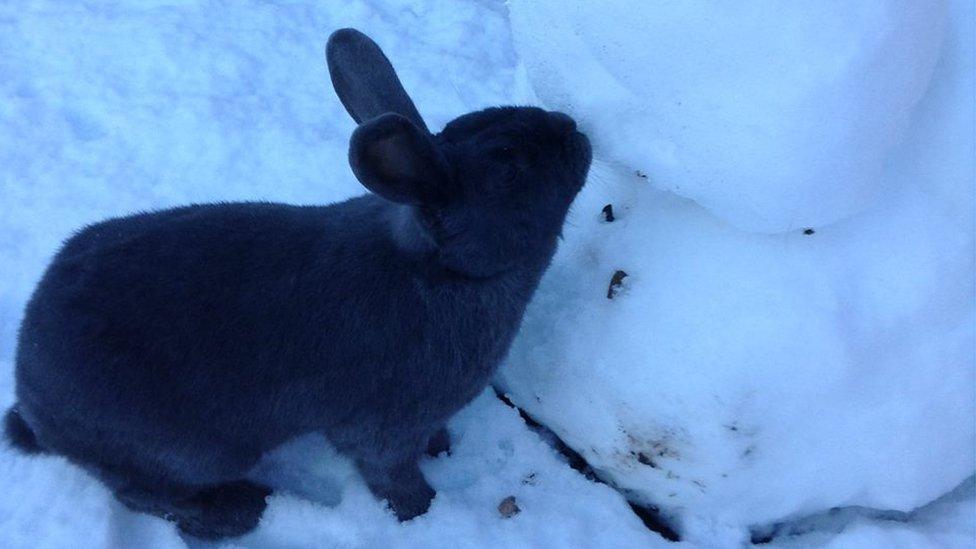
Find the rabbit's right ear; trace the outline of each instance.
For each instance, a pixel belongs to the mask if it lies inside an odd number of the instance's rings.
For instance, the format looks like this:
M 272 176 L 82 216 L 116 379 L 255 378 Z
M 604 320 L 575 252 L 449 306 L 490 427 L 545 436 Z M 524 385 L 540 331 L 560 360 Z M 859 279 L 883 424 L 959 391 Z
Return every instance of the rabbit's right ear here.
M 354 132 L 350 142 L 349 159 L 353 172 L 363 185 L 375 193 L 391 201 L 409 204 L 439 204 L 448 197 L 450 186 L 446 161 L 427 131 L 418 127 L 404 116 L 388 113 L 361 124 Z
M 355 121 L 360 124 L 386 113 L 396 113 L 408 119 L 424 132 L 429 132 L 414 104 L 400 82 L 390 62 L 376 43 L 356 29 L 347 28 L 335 31 L 328 40 L 326 54 L 330 75 L 335 91 L 346 109 Z

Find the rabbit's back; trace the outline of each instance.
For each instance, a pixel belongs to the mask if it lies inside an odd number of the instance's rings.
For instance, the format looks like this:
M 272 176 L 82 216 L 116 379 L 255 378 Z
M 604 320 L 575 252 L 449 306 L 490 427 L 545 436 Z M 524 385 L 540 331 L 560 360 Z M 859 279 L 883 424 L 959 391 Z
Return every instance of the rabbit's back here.
M 380 262 L 395 253 L 372 222 L 382 205 L 379 200 L 365 197 L 331 207 L 296 207 L 273 204 L 225 204 L 194 206 L 109 220 L 84 229 L 66 243 L 45 274 L 25 312 L 17 355 L 18 396 L 23 407 L 76 417 L 87 415 L 118 422 L 116 430 L 139 433 L 170 424 L 177 432 L 207 424 L 225 438 L 277 439 L 309 413 L 298 409 L 300 399 L 283 399 L 274 394 L 303 376 L 328 374 L 321 355 L 342 356 L 342 343 L 325 344 L 342 330 L 340 310 L 370 267 L 362 262 L 364 255 Z M 267 421 L 254 422 L 257 414 Z
M 196 449 L 223 442 L 258 454 L 301 432 L 324 431 L 341 448 L 379 453 L 440 423 L 484 387 L 517 328 L 524 304 L 538 279 L 535 275 L 488 282 L 465 280 L 430 272 L 430 265 L 398 249 L 389 203 L 371 195 L 328 207 L 298 207 L 259 203 L 192 206 L 106 221 L 87 228 L 68 241 L 47 271 L 26 310 L 17 357 L 18 399 L 29 418 L 35 409 L 47 415 L 33 418 L 41 442 L 64 453 L 122 452 L 109 443 L 88 450 L 93 424 L 127 447 L 139 446 L 176 445 Z M 60 431 L 45 435 L 45 423 Z

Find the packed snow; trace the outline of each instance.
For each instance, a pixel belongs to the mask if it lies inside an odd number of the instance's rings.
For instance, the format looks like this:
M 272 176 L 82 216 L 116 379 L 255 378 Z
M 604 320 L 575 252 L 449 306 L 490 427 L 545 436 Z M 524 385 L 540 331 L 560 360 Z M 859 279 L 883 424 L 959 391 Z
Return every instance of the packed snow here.
M 63 238 L 87 223 L 111 216 L 202 201 L 257 199 L 320 205 L 364 192 L 345 164 L 352 123 L 331 90 L 322 52 L 325 39 L 336 27 L 357 26 L 381 44 L 433 130 L 465 112 L 496 104 L 531 102 L 572 113 L 594 140 L 597 163 L 567 222 L 564 240 L 496 385 L 586 459 L 603 482 L 594 482 L 572 468 L 548 437 L 487 391 L 451 422 L 454 450 L 421 466 L 438 493 L 429 514 L 400 525 L 326 441 L 311 435 L 270 455 L 253 474 L 278 488 L 257 531 L 221 547 L 653 547 L 671 545 L 633 514 L 626 499 L 663 509 L 690 547 L 740 546 L 754 539 L 788 547 L 968 547 L 976 537 L 973 476 L 976 460 L 973 259 L 973 6 L 964 0 L 793 3 L 755 0 L 732 9 L 713 2 L 635 2 L 361 0 L 321 3 L 134 2 L 127 4 L 45 1 L 0 3 L 0 407 L 13 401 L 12 366 L 17 326 L 30 291 Z M 28 457 L 3 447 L 0 451 L 0 544 L 4 547 L 203 547 L 162 519 L 130 513 L 90 476 L 58 457 Z M 505 519 L 497 506 L 512 495 L 521 511 Z M 614 272 L 628 273 L 607 299 Z M 613 223 L 600 210 L 613 205 Z
M 589 126 L 596 146 L 606 157 L 652 175 L 655 186 L 692 199 L 726 222 L 748 230 L 775 232 L 827 224 L 868 208 L 892 184 L 881 174 L 891 147 L 903 138 L 913 107 L 928 85 L 944 34 L 946 7 L 942 0 L 824 1 L 750 0 L 728 3 L 705 0 L 636 3 L 632 1 L 545 0 L 512 3 L 514 36 L 531 81 L 546 104 L 569 111 Z
M 501 380 L 515 402 L 556 432 L 614 484 L 682 516 L 690 528 L 714 524 L 744 528 L 843 505 L 909 511 L 956 487 L 974 472 L 974 454 L 973 133 L 972 4 L 956 2 L 946 27 L 941 3 L 922 16 L 902 2 L 875 2 L 866 20 L 837 3 L 752 2 L 737 14 L 671 2 L 628 12 L 625 34 L 611 24 L 622 19 L 619 3 L 512 3 L 513 30 L 532 87 L 545 104 L 557 104 L 585 121 L 585 128 L 616 162 L 596 170 L 578 201 L 562 247 L 530 311 Z M 819 109 L 835 104 L 860 111 L 865 73 L 907 97 L 864 110 L 865 119 L 833 116 Z M 765 82 L 775 82 L 776 97 L 805 98 L 801 108 L 771 106 L 762 119 L 754 115 L 753 91 L 767 104 Z M 756 194 L 762 201 L 777 223 L 737 223 Z M 715 51 L 731 81 L 686 94 L 716 67 L 708 60 Z M 747 138 L 766 155 L 761 160 L 740 151 L 740 133 L 725 124 L 752 128 Z M 855 204 L 842 187 L 870 185 L 862 211 L 837 210 Z M 694 158 L 721 134 L 730 148 L 717 157 Z M 631 88 L 628 101 L 602 100 L 601 92 L 619 84 Z M 629 274 L 615 299 L 604 298 L 613 272 Z M 909 122 L 900 143 L 874 126 Z M 881 40 L 874 34 L 888 25 L 922 25 Z M 682 116 L 650 112 L 655 108 L 676 109 L 674 100 L 693 112 Z M 946 43 L 934 71 L 930 45 Z M 605 204 L 615 207 L 615 222 L 600 220 Z M 675 152 L 666 158 L 645 152 L 644 146 Z M 843 20 L 843 42 L 828 30 Z M 649 111 L 631 119 L 634 101 Z M 744 28 L 753 36 L 745 45 L 738 34 Z M 672 74 L 683 63 L 692 74 Z M 905 111 L 925 91 L 910 117 Z M 847 136 L 840 149 L 831 136 Z M 875 58 L 868 72 L 860 63 Z

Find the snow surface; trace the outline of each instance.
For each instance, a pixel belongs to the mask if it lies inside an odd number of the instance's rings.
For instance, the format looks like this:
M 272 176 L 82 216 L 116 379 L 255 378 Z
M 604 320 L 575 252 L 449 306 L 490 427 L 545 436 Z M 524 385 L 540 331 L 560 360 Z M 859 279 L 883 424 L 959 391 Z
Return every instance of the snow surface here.
M 512 1 L 514 34 L 535 89 L 547 105 L 569 111 L 586 123 L 601 155 L 653 175 L 655 186 L 695 200 L 717 216 L 743 229 L 775 232 L 830 223 L 866 208 L 892 184 L 881 174 L 885 158 L 904 133 L 912 108 L 927 86 L 939 50 L 946 13 L 944 0 L 898 0 L 793 2 L 789 0 L 748 0 L 731 3 L 712 0 L 667 0 L 655 2 L 564 0 L 520 1 Z
M 558 434 L 613 483 L 684 518 L 688 532 L 712 526 L 743 528 L 848 505 L 909 511 L 950 490 L 973 474 L 976 446 L 974 397 L 973 64 L 972 3 L 955 2 L 945 36 L 934 22 L 915 30 L 936 36 L 889 35 L 885 52 L 916 52 L 925 59 L 905 64 L 876 64 L 869 72 L 887 85 L 911 81 L 912 99 L 927 91 L 911 114 L 904 139 L 869 178 L 852 159 L 879 154 L 878 143 L 859 137 L 837 150 L 830 136 L 854 135 L 892 113 L 884 109 L 863 111 L 868 120 L 826 117 L 811 107 L 846 100 L 843 94 L 862 87 L 860 62 L 843 62 L 829 73 L 816 72 L 836 61 L 833 41 L 821 46 L 818 27 L 844 21 L 844 44 L 867 55 L 876 45 L 876 21 L 840 14 L 835 3 L 794 4 L 759 2 L 735 14 L 719 10 L 733 36 L 739 23 L 761 36 L 729 48 L 766 47 L 764 29 L 782 23 L 756 19 L 752 8 L 786 9 L 788 32 L 798 33 L 795 45 L 759 68 L 755 56 L 719 53 L 727 72 L 755 76 L 726 89 L 756 84 L 787 68 L 825 78 L 830 96 L 763 120 L 752 116 L 750 101 L 716 100 L 707 110 L 696 103 L 722 95 L 709 83 L 706 99 L 678 92 L 699 82 L 699 63 L 715 51 L 714 17 L 686 11 L 687 3 L 666 3 L 629 12 L 625 32 L 619 33 L 620 3 L 595 4 L 559 2 L 512 2 L 513 30 L 532 88 L 544 102 L 578 115 L 615 162 L 597 166 L 575 207 L 565 240 L 530 310 L 500 380 L 515 402 Z M 705 132 L 722 132 L 724 120 L 746 121 L 757 135 L 772 135 L 780 142 L 769 150 L 772 171 L 738 150 L 738 133 L 727 135 L 735 162 L 699 185 L 694 179 L 714 167 L 694 149 Z M 796 206 L 808 210 L 804 221 L 833 221 L 775 234 L 738 229 L 740 211 L 724 207 L 728 200 L 747 208 L 754 192 L 789 226 Z M 878 189 L 858 214 L 834 208 L 839 187 L 866 181 Z M 918 4 L 874 1 L 872 9 L 904 24 L 919 24 Z M 601 94 L 622 80 L 642 85 L 629 101 L 603 102 Z M 682 118 L 642 115 L 687 99 L 697 128 Z M 684 67 L 696 77 L 634 72 L 636 63 L 658 55 L 650 66 Z M 777 80 L 777 94 L 808 97 L 816 81 Z M 647 152 L 638 123 L 663 133 L 654 146 L 674 152 L 669 159 Z M 666 48 L 660 30 L 678 26 L 685 37 L 712 37 Z M 611 275 L 618 269 L 628 273 L 622 292 L 612 301 L 605 298 Z M 831 179 L 781 178 L 777 167 L 788 160 L 803 162 L 790 169 Z M 944 42 L 946 46 L 934 72 L 928 68 L 929 45 Z M 825 140 L 826 150 L 811 150 L 811 123 Z M 613 204 L 617 219 L 612 224 L 600 221 L 604 204 Z M 672 189 L 678 173 L 686 174 L 692 190 Z M 802 158 L 782 156 L 783 148 L 804 147 Z M 774 48 L 788 47 L 779 29 L 770 38 Z M 854 94 L 845 108 L 861 109 L 861 95 Z M 631 119 L 634 101 L 646 106 Z M 805 189 L 819 184 L 827 190 L 808 194 Z M 739 193 L 739 178 L 754 179 Z M 794 131 L 778 127 L 786 115 Z M 889 145 L 891 135 L 869 135 Z M 658 81 L 673 97 L 662 99 Z M 810 61 L 793 67 L 797 55 Z
M 609 54 L 585 56 L 527 36 L 564 37 L 571 21 L 531 19 L 547 2 L 513 2 L 514 27 L 524 62 L 519 66 L 504 3 L 493 1 L 358 0 L 322 3 L 150 1 L 124 3 L 40 1 L 0 3 L 0 407 L 12 403 L 12 362 L 17 324 L 30 291 L 62 239 L 82 225 L 110 216 L 198 201 L 258 199 L 323 204 L 363 192 L 344 162 L 351 122 L 329 87 L 322 48 L 329 31 L 355 25 L 380 42 L 433 129 L 470 110 L 533 96 L 578 115 L 596 141 L 599 161 L 569 220 L 565 241 L 499 382 L 524 406 L 635 498 L 666 505 L 686 531 L 689 546 L 736 546 L 749 540 L 748 528 L 786 521 L 774 544 L 856 546 L 964 546 L 974 535 L 972 482 L 937 504 L 897 517 L 852 511 L 840 522 L 815 518 L 832 506 L 858 505 L 908 511 L 948 491 L 973 472 L 972 166 L 958 157 L 972 147 L 972 8 L 958 1 L 947 24 L 941 3 L 875 3 L 856 8 L 851 18 L 820 17 L 830 28 L 808 27 L 817 8 L 792 7 L 773 31 L 754 6 L 710 21 L 719 28 L 691 34 L 714 39 L 658 57 L 637 45 L 627 17 L 620 21 Z M 619 492 L 584 478 L 488 391 L 451 422 L 455 453 L 422 464 L 438 495 L 429 514 L 401 526 L 371 495 L 350 466 L 317 437 L 302 439 L 271 455 L 254 474 L 279 486 L 257 531 L 225 547 L 657 547 L 668 543 L 642 525 Z M 125 510 L 101 485 L 59 457 L 27 457 L 0 447 L 0 547 L 203 547 L 164 521 Z M 805 97 L 864 126 L 816 121 L 842 166 L 815 165 L 816 178 L 849 174 L 850 181 L 825 180 L 823 192 L 808 185 L 815 176 L 789 170 L 783 139 L 760 140 L 771 127 L 784 139 L 811 115 L 802 97 L 757 116 L 759 102 L 723 97 L 722 86 L 753 84 L 764 75 L 761 38 L 783 50 L 782 80 L 765 98 L 802 84 Z M 586 77 L 623 53 L 639 56 L 658 71 L 688 65 L 690 69 L 644 88 L 643 125 L 653 113 L 680 114 L 659 98 L 682 100 L 689 130 L 647 140 L 626 124 L 626 103 L 585 106 L 555 79 L 569 76 L 546 67 L 576 67 L 582 91 L 597 91 Z M 745 170 L 752 154 L 776 160 L 781 188 L 764 178 L 742 182 L 736 194 L 724 193 L 702 170 Z M 852 57 L 812 60 L 807 81 L 790 59 L 838 40 Z M 750 71 L 742 79 L 711 83 L 694 60 Z M 777 231 L 784 221 L 817 224 L 815 234 L 756 235 L 728 225 Z M 656 151 L 663 146 L 685 162 L 691 191 L 662 179 L 678 167 Z M 683 27 L 708 23 L 666 1 L 659 8 Z M 631 273 L 615 300 L 604 297 L 614 269 Z M 508 495 L 516 496 L 521 514 L 503 520 L 495 508 Z M 751 18 L 750 44 L 738 43 L 734 17 Z M 702 55 L 722 39 L 730 48 L 723 64 Z M 705 136 L 709 118 L 726 115 L 727 132 Z M 614 203 L 619 221 L 601 224 L 598 212 L 606 202 Z M 808 147 L 794 152 L 803 163 L 821 162 L 824 156 Z M 941 41 L 948 43 L 930 87 L 927 78 Z M 568 9 L 579 18 L 619 14 L 608 4 L 606 15 Z M 578 40 L 600 38 L 596 19 Z M 832 84 L 822 89 L 811 75 L 830 74 Z M 632 57 L 613 72 L 626 75 Z M 890 60 L 913 61 L 895 71 Z
M 587 480 L 559 459 L 550 446 L 526 428 L 516 412 L 500 403 L 489 390 L 458 416 L 450 425 L 455 444 L 451 456 L 426 461 L 421 467 L 438 494 L 428 514 L 403 525 L 370 493 L 353 469 L 320 438 L 310 437 L 291 444 L 267 458 L 255 476 L 271 481 L 279 490 L 269 498 L 269 505 L 258 529 L 245 537 L 214 544 L 182 538 L 172 524 L 158 518 L 132 513 L 121 506 L 101 484 L 59 458 L 26 458 L 5 450 L 0 456 L 0 539 L 4 548 L 138 547 L 142 548 L 219 547 L 287 548 L 312 547 L 372 548 L 491 547 L 590 547 L 651 548 L 671 545 L 644 527 L 615 490 Z M 513 494 L 522 512 L 504 520 L 496 510 L 501 500 Z

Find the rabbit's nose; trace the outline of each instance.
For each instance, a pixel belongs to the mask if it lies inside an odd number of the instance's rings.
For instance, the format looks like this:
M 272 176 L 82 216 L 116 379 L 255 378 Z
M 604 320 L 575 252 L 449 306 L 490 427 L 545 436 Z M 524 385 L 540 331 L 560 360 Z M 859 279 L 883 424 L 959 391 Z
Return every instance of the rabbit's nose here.
M 556 111 L 551 111 L 549 115 L 555 126 L 560 132 L 571 133 L 575 131 L 577 126 L 572 117 L 564 113 Z

